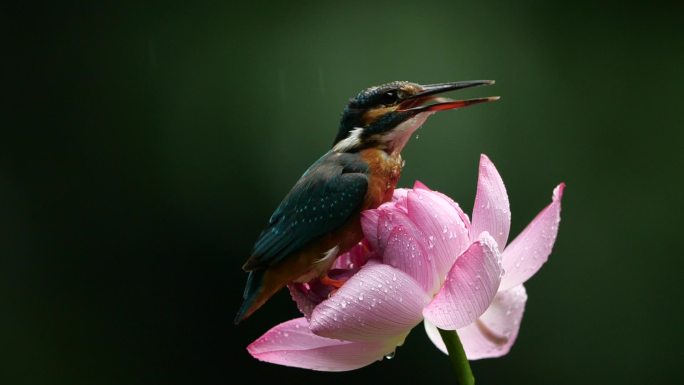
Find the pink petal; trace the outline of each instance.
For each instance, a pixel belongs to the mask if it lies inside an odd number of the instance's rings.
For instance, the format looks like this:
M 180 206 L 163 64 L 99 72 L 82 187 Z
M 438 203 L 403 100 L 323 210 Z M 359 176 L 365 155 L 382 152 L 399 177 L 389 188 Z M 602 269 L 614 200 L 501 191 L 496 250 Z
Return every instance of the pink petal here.
M 424 326 L 426 333 L 433 344 L 441 351 L 446 354 L 448 354 L 448 351 L 444 342 L 436 326 L 435 326 L 427 320 L 424 320 Z
M 476 239 L 481 232 L 487 231 L 494 239 L 499 247 L 503 249 L 508 238 L 510 227 L 510 210 L 508 198 L 504 184 L 496 168 L 486 155 L 482 154 L 480 160 L 478 183 L 472 219 L 471 238 Z
M 428 243 L 424 236 L 403 213 L 396 216 L 395 223 L 396 225 L 389 237 L 383 256 L 383 263 L 396 268 L 406 273 L 419 283 L 424 292 L 432 294 L 438 290 L 441 282 L 431 258 L 426 250 Z
M 307 284 L 297 283 L 291 283 L 287 285 L 287 287 L 290 293 L 291 297 L 295 303 L 299 311 L 308 319 L 310 318 L 313 311 L 317 303 L 310 298 L 301 291 L 298 287 Z
M 379 214 L 377 222 L 377 228 L 376 232 L 377 236 L 377 241 L 374 250 L 383 255 L 385 247 L 389 239 L 389 237 L 395 225 L 392 223 L 394 216 L 394 208 L 390 206 L 378 208 Z
M 552 203 L 542 210 L 530 223 L 511 243 L 502 254 L 502 259 L 505 272 L 501 285 L 502 290 L 516 286 L 524 282 L 537 272 L 546 261 L 552 250 L 557 234 L 560 220 L 561 200 L 565 185 L 561 183 L 554 189 Z
M 414 190 L 423 190 L 428 191 L 437 195 L 441 197 L 449 204 L 454 208 L 459 215 L 459 217 L 467 229 L 471 228 L 470 227 L 470 221 L 467 215 L 463 212 L 458 203 L 448 196 L 438 191 L 432 190 L 420 181 L 416 181 L 414 184 Z
M 297 318 L 277 325 L 247 347 L 248 352 L 255 358 L 261 361 L 282 365 L 324 371 L 343 371 L 356 369 L 367 365 L 394 351 L 395 347 L 402 342 L 404 338 L 388 341 L 364 342 L 355 342 L 343 341 L 321 337 L 312 333 L 305 318 Z
M 392 221 L 393 213 L 402 210 L 397 210 L 393 202 L 387 202 L 378 208 L 364 211 L 361 215 L 361 224 L 364 235 L 372 250 L 381 252 L 383 251 L 393 227 Z
M 405 212 L 391 205 L 384 206 L 369 213 L 368 223 L 361 225 L 369 228 L 368 233 L 372 233 L 371 215 L 376 217 L 377 224 L 375 228 L 376 248 L 382 256 L 383 263 L 390 265 L 408 274 L 418 282 L 426 293 L 433 294 L 439 289 L 440 280 L 431 257 L 427 250 L 429 243 L 428 239 L 415 225 Z
M 467 356 L 469 360 L 498 357 L 507 354 L 516 340 L 522 318 L 527 297 L 524 287 L 521 285 L 509 290 L 497 293 L 490 307 L 478 320 L 463 328 L 457 330 Z M 443 352 L 448 354 L 446 347 L 436 327 L 427 321 L 424 326 L 429 337 L 435 346 Z
M 449 200 L 445 199 L 440 194 L 420 188 L 409 192 L 407 201 L 409 217 L 428 238 L 428 251 L 432 256 L 441 281 L 444 278 L 456 259 L 468 246 L 470 242 L 467 228 L 463 221 L 461 216 Z
M 363 241 L 352 247 L 349 251 L 339 256 L 332 265 L 331 269 L 355 269 L 365 264 L 367 260 L 371 257 L 372 252 L 369 251 L 367 243 Z
M 416 229 L 404 210 L 397 208 L 393 203 L 385 203 L 376 210 L 377 214 L 375 234 L 376 239 L 375 244 L 369 242 L 374 250 L 378 252 L 380 255 L 384 254 L 387 245 L 394 230 L 397 226 L 409 226 L 413 229 Z M 372 223 L 370 221 L 364 226 L 372 227 Z M 418 239 L 423 237 L 417 237 L 418 233 L 423 234 L 418 230 L 414 230 L 417 231 L 416 238 Z M 374 230 L 369 229 L 369 233 Z M 362 227 L 363 223 L 363 217 L 362 220 Z
M 409 190 L 404 188 L 400 188 L 402 189 L 395 189 L 391 202 L 396 206 L 404 210 L 406 210 L 406 198 Z
M 507 354 L 514 343 L 517 337 L 524 311 L 527 295 L 524 287 L 520 285 L 505 291 L 500 291 L 496 296 L 489 309 L 474 323 L 457 331 L 469 359 L 474 359 L 498 357 Z
M 461 209 L 459 204 L 446 195 L 442 193 L 437 191 L 432 191 L 436 194 L 440 196 L 448 202 L 457 212 L 467 231 L 470 232 L 471 224 L 470 220 L 467 214 Z
M 413 278 L 399 270 L 384 264 L 377 264 L 371 261 L 346 282 L 332 297 L 318 305 L 312 314 L 310 328 L 315 334 L 326 337 L 354 341 L 379 341 L 405 334 L 422 320 L 421 310 L 429 302 L 430 298 Z
M 476 241 L 459 257 L 449 273 L 442 288 L 429 305 L 423 310 L 423 314 L 426 319 L 438 327 L 447 330 L 454 330 L 465 326 L 473 322 L 488 308 L 498 289 L 502 274 L 500 256 L 495 242 L 487 233 L 483 233 L 480 240 Z
M 368 242 L 373 250 L 378 250 L 378 237 L 377 233 L 379 216 L 380 216 L 380 209 L 373 209 L 361 212 L 361 224 L 363 233 L 365 238 Z

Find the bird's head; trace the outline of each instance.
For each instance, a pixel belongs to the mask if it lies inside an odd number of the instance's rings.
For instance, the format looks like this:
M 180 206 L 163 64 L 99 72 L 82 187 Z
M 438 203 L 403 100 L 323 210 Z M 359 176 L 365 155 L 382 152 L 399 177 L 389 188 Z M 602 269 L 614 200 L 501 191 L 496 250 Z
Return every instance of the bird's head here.
M 454 100 L 438 96 L 444 92 L 473 87 L 494 84 L 492 80 L 478 80 L 424 85 L 403 81 L 397 81 L 366 89 L 350 100 L 343 112 L 338 133 L 333 145 L 333 151 L 352 152 L 371 147 L 378 147 L 390 153 L 401 151 L 410 137 L 425 121 L 430 115 L 438 111 L 460 108 L 475 104 L 496 100 L 500 97 L 490 97 L 462 100 Z

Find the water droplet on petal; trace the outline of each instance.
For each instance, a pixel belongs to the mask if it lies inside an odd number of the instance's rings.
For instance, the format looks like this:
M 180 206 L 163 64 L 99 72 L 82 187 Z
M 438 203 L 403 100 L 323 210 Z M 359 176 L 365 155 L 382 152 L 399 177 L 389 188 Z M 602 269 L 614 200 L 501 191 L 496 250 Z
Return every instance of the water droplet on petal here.
M 396 353 L 397 352 L 393 351 L 385 355 L 385 358 L 389 360 L 393 359 L 395 357 Z

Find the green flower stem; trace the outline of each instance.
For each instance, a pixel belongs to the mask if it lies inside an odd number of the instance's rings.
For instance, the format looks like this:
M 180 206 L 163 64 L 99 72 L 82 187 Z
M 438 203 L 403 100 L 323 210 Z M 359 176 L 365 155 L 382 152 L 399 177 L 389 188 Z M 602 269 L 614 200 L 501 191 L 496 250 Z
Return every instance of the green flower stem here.
M 462 345 L 456 331 L 444 330 L 438 328 L 442 339 L 446 345 L 451 363 L 456 375 L 458 385 L 475 385 L 475 380 L 470 367 L 469 363 Z

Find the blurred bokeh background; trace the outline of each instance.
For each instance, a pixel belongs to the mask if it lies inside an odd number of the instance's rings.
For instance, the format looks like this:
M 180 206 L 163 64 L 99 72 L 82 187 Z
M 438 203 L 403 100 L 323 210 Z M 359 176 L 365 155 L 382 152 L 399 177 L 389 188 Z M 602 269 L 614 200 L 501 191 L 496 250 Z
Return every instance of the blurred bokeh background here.
M 367 86 L 394 80 L 425 82 L 496 78 L 496 86 L 461 93 L 465 96 L 502 95 L 500 102 L 434 116 L 403 151 L 407 163 L 400 185 L 409 186 L 417 179 L 455 198 L 469 212 L 474 198 L 479 153 L 489 154 L 506 182 L 512 207 L 514 236 L 550 201 L 552 188 L 563 180 L 567 186 L 558 241 L 548 264 L 527 284 L 529 299 L 519 338 L 510 354 L 500 359 L 476 361 L 472 364 L 479 384 L 682 384 L 682 302 L 678 287 L 682 280 L 682 206 L 684 46 L 682 7 L 651 2 L 476 2 L 470 1 L 410 2 L 248 2 L 102 4 L 58 2 L 42 7 L 0 5 L 2 115 L 0 153 L 0 384 L 228 384 L 246 376 L 249 383 L 451 383 L 453 379 L 446 357 L 433 348 L 419 326 L 393 358 L 347 374 L 320 373 L 259 363 L 246 354 L 245 346 L 275 324 L 299 314 L 284 291 L 240 327 L 232 325 L 246 275 L 239 269 L 268 216 L 306 167 L 330 147 L 345 100 Z

